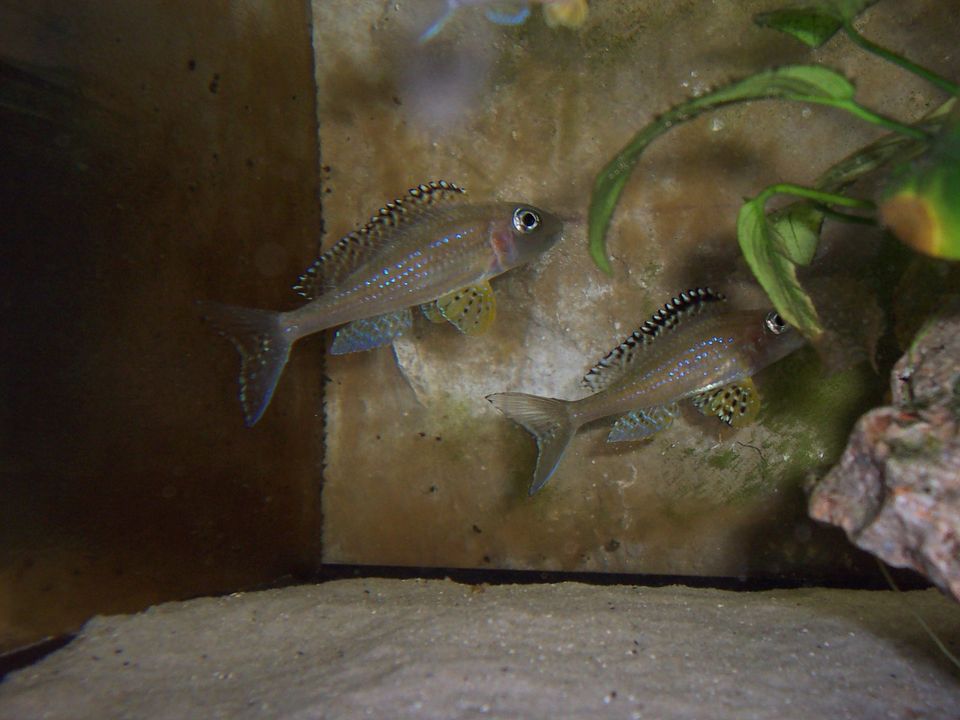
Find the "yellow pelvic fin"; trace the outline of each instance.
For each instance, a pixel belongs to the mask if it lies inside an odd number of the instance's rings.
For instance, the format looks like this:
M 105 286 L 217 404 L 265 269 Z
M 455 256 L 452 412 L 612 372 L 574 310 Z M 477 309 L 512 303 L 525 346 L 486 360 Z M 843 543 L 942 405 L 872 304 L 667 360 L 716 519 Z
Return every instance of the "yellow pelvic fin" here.
M 570 28 L 579 28 L 585 21 L 588 14 L 587 0 L 558 0 L 557 2 L 545 4 L 543 8 L 543 12 L 547 25 L 552 28 L 560 25 Z
M 692 401 L 695 407 L 704 415 L 715 416 L 725 423 L 733 427 L 741 427 L 754 421 L 759 412 L 760 406 L 760 398 L 752 379 L 748 378 L 702 393 L 693 397 Z
M 488 282 L 484 282 L 451 292 L 437 300 L 436 305 L 441 315 L 466 335 L 480 335 L 489 328 L 495 317 L 495 301 L 492 288 Z
M 442 323 L 446 321 L 435 300 L 434 302 L 425 303 L 420 305 L 420 309 L 423 315 L 432 323 Z

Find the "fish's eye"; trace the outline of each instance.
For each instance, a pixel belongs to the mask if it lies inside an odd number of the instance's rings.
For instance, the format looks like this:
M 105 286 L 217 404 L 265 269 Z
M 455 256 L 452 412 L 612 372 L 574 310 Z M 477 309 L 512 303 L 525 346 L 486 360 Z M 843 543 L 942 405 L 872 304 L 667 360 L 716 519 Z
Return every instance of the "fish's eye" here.
M 766 329 L 776 336 L 783 333 L 790 329 L 789 327 L 779 314 L 775 311 L 771 311 L 765 318 L 764 322 Z
M 541 222 L 539 214 L 529 208 L 519 207 L 513 212 L 513 224 L 516 230 L 521 233 L 527 234 L 534 231 L 540 226 Z

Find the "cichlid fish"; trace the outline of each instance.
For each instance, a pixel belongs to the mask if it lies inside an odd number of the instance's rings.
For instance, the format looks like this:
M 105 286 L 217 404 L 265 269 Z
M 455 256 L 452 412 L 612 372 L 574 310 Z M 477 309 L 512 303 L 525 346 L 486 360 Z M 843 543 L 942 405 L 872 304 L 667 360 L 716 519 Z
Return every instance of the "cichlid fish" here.
M 240 399 L 247 426 L 254 426 L 268 406 L 293 344 L 300 338 L 346 323 L 336 334 L 330 350 L 333 355 L 361 351 L 387 344 L 412 326 L 411 307 L 419 305 L 426 316 L 436 322 L 449 321 L 465 334 L 476 335 L 487 329 L 495 316 L 495 302 L 488 280 L 508 270 L 535 259 L 555 243 L 563 230 L 560 218 L 528 204 L 504 202 L 468 203 L 463 200 L 464 189 L 443 180 L 412 188 L 406 197 L 386 205 L 362 228 L 345 236 L 315 261 L 299 279 L 293 290 L 310 302 L 288 313 L 237 307 L 211 302 L 199 302 L 205 319 L 235 345 L 241 356 Z
M 472 5 L 494 5 L 485 10 L 486 17 L 492 22 L 502 25 L 518 25 L 524 23 L 530 15 L 529 2 L 525 0 L 514 4 L 513 10 L 499 10 L 496 3 L 489 0 L 445 0 L 445 7 L 443 12 L 419 38 L 420 43 L 429 41 L 436 36 L 459 8 Z M 543 5 L 544 13 L 547 23 L 551 28 L 560 25 L 573 28 L 579 27 L 586 19 L 588 12 L 587 0 L 535 0 Z
M 626 340 L 597 363 L 585 376 L 582 383 L 595 393 L 579 400 L 568 401 L 517 393 L 494 394 L 486 397 L 494 406 L 537 438 L 538 460 L 529 494 L 533 495 L 548 482 L 577 430 L 586 423 L 610 416 L 619 416 L 608 436 L 608 443 L 643 439 L 669 426 L 679 412 L 678 402 L 689 398 L 703 414 L 714 415 L 729 425 L 745 424 L 759 412 L 759 398 L 750 376 L 802 346 L 805 340 L 773 311 L 716 312 L 715 308 L 725 297 L 705 287 L 684 292 L 666 304 Z

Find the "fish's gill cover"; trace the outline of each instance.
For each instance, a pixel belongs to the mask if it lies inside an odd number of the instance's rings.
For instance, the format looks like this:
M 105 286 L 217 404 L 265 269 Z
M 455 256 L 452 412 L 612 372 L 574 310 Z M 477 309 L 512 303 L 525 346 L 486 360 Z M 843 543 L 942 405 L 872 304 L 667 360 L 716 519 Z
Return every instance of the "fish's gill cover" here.
M 673 329 L 684 319 L 697 315 L 710 303 L 726 301 L 726 296 L 707 287 L 690 289 L 681 293 L 655 312 L 654 315 L 592 367 L 583 378 L 582 384 L 597 393 L 622 375 L 634 360 L 640 348 L 650 343 L 664 332 Z
M 297 280 L 293 287 L 294 291 L 306 300 L 313 300 L 347 276 L 375 251 L 394 237 L 393 231 L 398 227 L 416 220 L 424 212 L 439 202 L 458 198 L 467 192 L 456 184 L 441 180 L 429 182 L 410 189 L 405 197 L 386 204 L 373 215 L 366 225 L 346 235 L 327 251 L 321 254 Z

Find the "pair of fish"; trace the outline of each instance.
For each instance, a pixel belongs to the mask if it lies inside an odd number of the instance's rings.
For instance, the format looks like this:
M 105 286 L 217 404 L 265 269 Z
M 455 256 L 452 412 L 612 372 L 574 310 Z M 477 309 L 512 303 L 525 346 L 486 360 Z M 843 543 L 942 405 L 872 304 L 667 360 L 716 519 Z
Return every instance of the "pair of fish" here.
M 495 315 L 495 303 L 489 279 L 539 257 L 556 243 L 564 225 L 558 216 L 522 202 L 467 203 L 462 188 L 441 180 L 413 188 L 406 197 L 384 206 L 364 227 L 345 236 L 302 274 L 294 288 L 308 303 L 290 312 L 249 309 L 209 302 L 200 303 L 206 319 L 237 348 L 241 357 L 240 398 L 247 426 L 254 426 L 268 406 L 293 344 L 304 337 L 341 324 L 330 347 L 333 354 L 361 351 L 388 344 L 412 326 L 411 308 L 418 306 L 431 321 L 451 323 L 468 335 L 487 330 Z M 609 436 L 611 442 L 642 439 L 669 426 L 679 412 L 677 403 L 690 398 L 698 408 L 732 425 L 752 419 L 760 404 L 750 376 L 801 346 L 804 339 L 785 325 L 774 311 L 717 312 L 724 296 L 704 288 L 681 293 L 596 365 L 583 380 L 594 394 L 580 400 L 568 401 L 517 393 L 500 393 L 487 397 L 498 409 L 536 436 L 539 456 L 530 495 L 542 488 L 554 473 L 573 436 L 583 424 L 614 415 L 619 416 Z
M 434 38 L 459 9 L 466 6 L 486 6 L 485 15 L 492 22 L 503 25 L 518 25 L 524 23 L 530 15 L 530 3 L 526 1 L 512 4 L 513 8 L 491 0 L 445 0 L 445 7 L 443 12 L 427 29 L 420 37 L 421 44 Z M 536 0 L 543 5 L 544 16 L 548 25 L 552 27 L 560 25 L 572 28 L 580 27 L 586 19 L 588 12 L 587 0 Z

